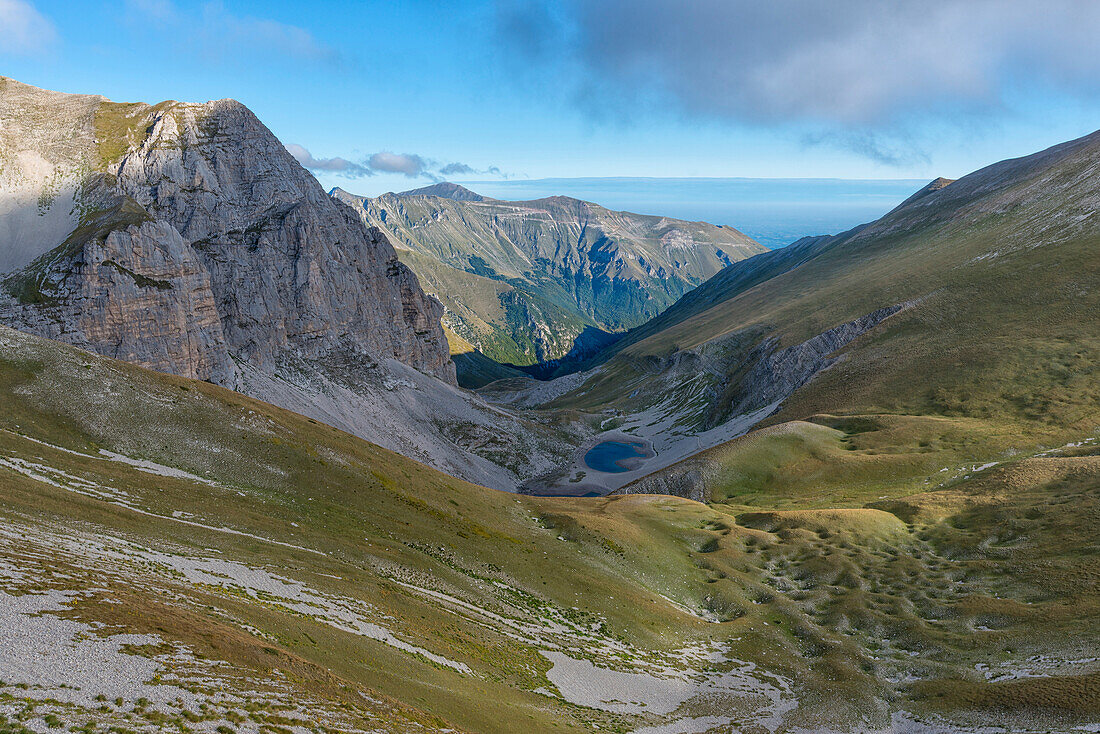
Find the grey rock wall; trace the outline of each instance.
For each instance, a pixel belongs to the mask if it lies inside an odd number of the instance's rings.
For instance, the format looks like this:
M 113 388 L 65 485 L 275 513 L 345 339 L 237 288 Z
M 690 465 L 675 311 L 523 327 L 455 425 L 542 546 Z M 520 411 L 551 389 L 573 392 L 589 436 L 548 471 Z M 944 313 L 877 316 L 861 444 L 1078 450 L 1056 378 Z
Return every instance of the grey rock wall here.
M 79 225 L 70 238 L 6 281 L 9 295 L 0 316 L 13 325 L 148 367 L 237 387 L 237 361 L 268 370 L 287 352 L 308 358 L 321 356 L 338 345 L 350 344 L 380 359 L 394 359 L 454 385 L 455 373 L 441 325 L 442 305 L 425 293 L 382 234 L 365 226 L 345 205 L 333 200 L 246 107 L 229 99 L 200 105 L 172 103 L 128 106 L 120 135 L 129 135 L 120 157 L 105 172 L 87 175 L 78 195 Z M 102 219 L 124 202 L 124 215 Z

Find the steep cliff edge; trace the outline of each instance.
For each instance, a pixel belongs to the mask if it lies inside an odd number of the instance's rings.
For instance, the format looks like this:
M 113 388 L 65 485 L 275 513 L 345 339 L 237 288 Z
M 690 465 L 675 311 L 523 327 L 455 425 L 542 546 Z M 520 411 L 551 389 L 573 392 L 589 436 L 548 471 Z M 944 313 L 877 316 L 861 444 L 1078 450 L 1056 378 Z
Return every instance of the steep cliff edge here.
M 4 79 L 0 104 L 4 169 L 3 212 L 20 226 L 9 226 L 1 243 L 5 264 L 17 270 L 4 280 L 9 299 L 2 313 L 6 322 L 146 366 L 236 387 L 239 362 L 269 370 L 284 351 L 317 358 L 338 345 L 351 345 L 379 359 L 393 359 L 454 384 L 454 371 L 440 323 L 442 306 L 424 292 L 381 233 L 363 226 L 350 210 L 330 198 L 251 111 L 231 99 L 207 103 L 116 104 L 99 97 L 56 94 Z M 55 136 L 44 135 L 43 128 L 63 131 Z
M 460 390 L 441 323 L 443 305 L 423 291 L 414 273 L 401 262 L 383 233 L 365 225 L 349 207 L 330 197 L 247 108 L 231 99 L 205 103 L 118 104 L 97 96 L 50 92 L 0 78 L 0 322 L 145 367 L 223 385 L 326 422 L 467 480 L 505 490 L 559 462 L 568 449 L 572 429 L 542 426 Z

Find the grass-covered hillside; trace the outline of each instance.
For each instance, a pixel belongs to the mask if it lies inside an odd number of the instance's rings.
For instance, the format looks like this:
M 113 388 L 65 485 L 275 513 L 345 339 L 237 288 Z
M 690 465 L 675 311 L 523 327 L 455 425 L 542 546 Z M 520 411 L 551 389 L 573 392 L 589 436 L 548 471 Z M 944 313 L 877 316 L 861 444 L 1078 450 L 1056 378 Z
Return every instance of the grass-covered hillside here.
M 1100 431 L 1097 427 L 1023 451 L 997 449 L 1023 437 L 998 434 L 1000 427 L 972 418 L 883 415 L 854 416 L 814 415 L 809 420 L 776 424 L 704 452 L 627 486 L 621 492 L 674 493 L 697 497 L 716 510 L 735 517 L 738 526 L 767 532 L 755 561 L 770 589 L 763 602 L 793 601 L 813 620 L 796 635 L 820 635 L 860 645 L 876 662 L 879 677 L 919 708 L 967 710 L 955 723 L 1006 722 L 1011 731 L 1068 731 L 1072 715 L 1100 718 L 1100 658 L 1097 644 L 1100 548 L 1095 516 L 1100 498 Z M 852 540 L 853 531 L 875 535 L 878 545 Z M 909 664 L 889 669 L 908 656 Z M 963 667 L 947 662 L 968 659 Z M 744 550 L 755 556 L 751 541 Z
M 382 230 L 429 290 L 447 306 L 446 326 L 496 362 L 528 366 L 586 353 L 601 346 L 598 332 L 618 332 L 642 324 L 727 265 L 767 249 L 733 228 L 611 210 L 564 196 L 517 203 L 488 199 L 455 184 L 441 184 L 399 194 L 387 194 L 372 200 L 335 189 L 332 195 L 355 209 L 365 222 Z
M 322 424 L 209 384 L 155 373 L 0 327 L 0 672 L 0 716 L 6 730 L 295 731 L 700 731 L 731 726 L 740 731 L 854 730 L 925 722 L 933 731 L 995 721 L 1046 732 L 1097 718 L 1095 654 L 1097 595 L 1095 506 L 1100 467 L 1091 442 L 968 472 L 954 460 L 967 425 L 898 427 L 821 420 L 791 444 L 753 447 L 756 464 L 775 467 L 773 477 L 750 476 L 723 502 L 710 506 L 672 497 L 530 498 L 469 485 Z M 870 466 L 884 430 L 921 442 L 926 432 L 952 469 L 920 496 L 880 499 L 881 468 Z M 825 473 L 839 466 L 866 481 L 846 493 L 821 491 L 796 465 L 814 453 Z M 935 467 L 936 460 L 900 460 L 911 477 Z
M 607 352 L 604 363 L 585 384 L 560 402 L 574 406 L 607 405 L 635 408 L 630 399 L 691 355 L 704 355 L 711 380 L 700 412 L 714 422 L 752 401 L 754 365 L 837 326 L 885 308 L 903 308 L 834 354 L 838 362 L 792 393 L 772 422 L 802 418 L 817 413 L 884 413 L 986 420 L 1014 430 L 1026 441 L 1028 432 L 1091 428 L 1100 410 L 1100 333 L 1100 227 L 1094 215 L 1100 200 L 1100 136 L 1094 135 L 1024 158 L 995 164 L 952 183 L 937 181 L 876 222 L 835 237 L 815 238 L 732 265 Z

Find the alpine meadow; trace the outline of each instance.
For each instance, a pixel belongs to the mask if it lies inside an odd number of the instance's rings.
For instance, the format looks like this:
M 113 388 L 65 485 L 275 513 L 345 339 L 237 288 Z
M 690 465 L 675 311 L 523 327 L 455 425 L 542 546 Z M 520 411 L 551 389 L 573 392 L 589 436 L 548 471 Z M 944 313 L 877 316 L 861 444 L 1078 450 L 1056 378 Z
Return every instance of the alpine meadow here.
M 726 734 L 1100 732 L 1100 131 L 1100 7 L 1072 0 L 900 1 L 474 0 L 468 3 L 131 0 L 114 4 L 0 0 L 0 734 L 63 732 L 337 733 L 380 732 Z

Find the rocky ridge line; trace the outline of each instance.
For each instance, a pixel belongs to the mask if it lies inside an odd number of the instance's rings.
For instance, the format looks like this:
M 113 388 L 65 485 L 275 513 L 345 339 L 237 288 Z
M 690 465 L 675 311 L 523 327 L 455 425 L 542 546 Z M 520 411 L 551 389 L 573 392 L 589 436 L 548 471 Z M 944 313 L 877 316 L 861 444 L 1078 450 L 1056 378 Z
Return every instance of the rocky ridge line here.
M 4 280 L 10 297 L 0 310 L 0 318 L 20 328 L 152 368 L 237 387 L 240 361 L 267 370 L 287 351 L 312 359 L 348 344 L 379 359 L 393 358 L 454 385 L 454 370 L 440 324 L 441 304 L 425 294 L 380 231 L 365 227 L 347 207 L 333 200 L 247 108 L 232 99 L 200 104 L 123 105 L 89 97 L 99 105 L 93 113 L 64 123 L 76 128 L 90 128 L 98 149 L 84 152 L 67 174 L 76 182 L 73 211 L 76 226 L 65 241 L 34 243 L 42 253 L 31 265 Z M 32 108 L 38 91 L 45 105 L 56 95 L 5 80 L 20 91 L 19 107 L 2 111 L 6 120 L 29 127 L 40 124 Z M 89 163 L 109 150 L 119 151 L 102 172 L 86 173 Z M 8 127 L 6 144 L 25 137 Z M 12 157 L 50 157 L 35 149 Z

